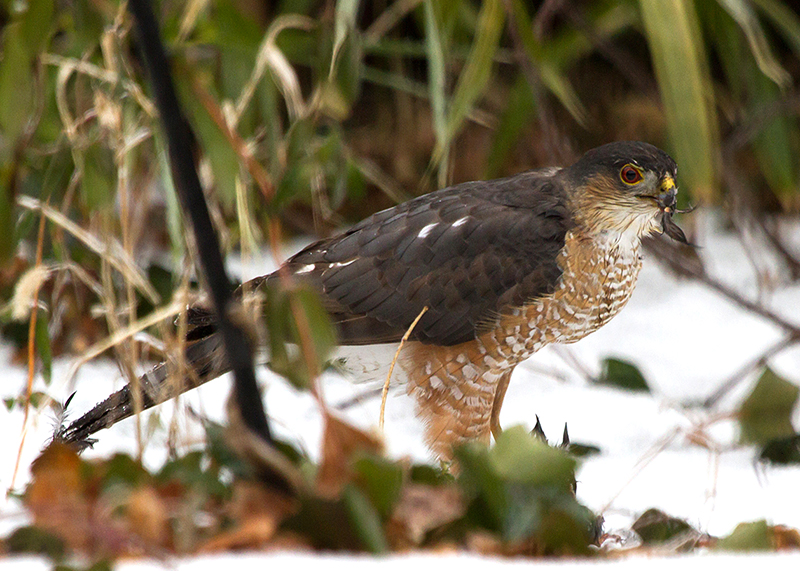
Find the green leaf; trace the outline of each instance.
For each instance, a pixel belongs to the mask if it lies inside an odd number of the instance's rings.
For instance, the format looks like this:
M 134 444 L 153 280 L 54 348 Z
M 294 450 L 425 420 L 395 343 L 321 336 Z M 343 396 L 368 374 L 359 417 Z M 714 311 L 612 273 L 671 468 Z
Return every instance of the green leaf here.
M 522 135 L 530 123 L 536 108 L 534 98 L 529 85 L 524 76 L 520 75 L 512 86 L 503 112 L 500 117 L 489 154 L 484 175 L 487 180 L 499 176 Z
M 693 1 L 639 0 L 646 35 L 667 120 L 667 129 L 674 155 L 680 167 L 679 175 L 696 199 L 706 203 L 715 203 L 718 191 L 718 175 L 719 155 L 718 126 L 712 87 L 705 50 Z
M 380 547 L 381 539 L 369 538 L 370 516 L 359 513 L 362 508 L 367 512 L 370 508 L 364 508 L 360 501 L 368 503 L 362 494 L 361 500 L 351 498 L 347 501 L 342 497 L 334 499 L 324 498 L 313 496 L 302 496 L 299 510 L 284 523 L 287 528 L 296 531 L 309 538 L 315 547 L 322 549 L 341 549 L 355 551 L 365 549 L 364 540 L 374 541 L 376 547 Z M 345 489 L 344 494 L 353 493 L 347 491 L 355 489 L 351 486 Z M 356 525 L 363 525 L 366 529 L 356 529 Z
M 734 551 L 769 551 L 774 549 L 773 544 L 773 531 L 764 519 L 759 521 L 739 524 L 730 535 L 724 538 L 720 539 L 716 546 L 716 549 Z
M 336 55 L 336 63 L 331 63 L 336 72 L 320 83 L 320 107 L 328 116 L 333 118 L 337 121 L 343 121 L 350 116 L 353 104 L 359 95 L 362 76 L 362 62 L 363 54 L 358 36 L 354 34 L 349 34 L 345 38 Z
M 743 443 L 764 444 L 776 438 L 789 437 L 796 433 L 792 425 L 792 414 L 800 393 L 800 388 L 776 375 L 771 369 L 767 368 L 762 375 L 750 394 L 741 405 L 738 412 L 738 418 L 741 432 L 740 438 Z
M 639 21 L 638 11 L 634 2 L 620 2 L 616 0 L 600 0 L 587 5 L 583 8 L 587 26 L 583 29 L 566 26 L 561 29 L 554 30 L 546 43 L 541 46 L 543 58 L 559 69 L 566 69 L 577 62 L 581 58 L 589 56 L 596 51 L 600 42 L 606 42 L 611 40 L 616 36 L 626 32 Z
M 27 9 L 20 19 L 22 23 L 22 35 L 26 44 L 27 53 L 33 58 L 44 48 L 50 37 L 55 12 L 54 7 L 54 0 L 28 0 L 27 5 Z
M 183 215 L 178 194 L 171 175 L 168 154 L 164 139 L 160 132 L 156 131 L 154 135 L 156 151 L 160 173 L 160 178 L 164 191 L 167 228 L 170 239 L 172 258 L 177 268 L 185 254 L 185 235 L 183 221 Z
M 400 496 L 404 479 L 403 470 L 399 464 L 376 456 L 366 456 L 356 460 L 353 464 L 353 468 L 358 476 L 357 480 L 363 491 L 368 497 L 380 516 L 385 520 L 391 516 L 394 507 Z
M 749 120 L 760 127 L 752 139 L 751 144 L 760 167 L 760 171 L 770 188 L 780 197 L 791 197 L 796 193 L 798 172 L 796 156 L 798 147 L 797 132 L 797 117 L 778 114 L 764 121 L 758 119 L 772 106 L 778 104 L 783 95 L 778 85 L 764 74 L 746 47 L 742 30 L 732 17 L 715 2 L 702 4 L 703 21 L 715 47 L 733 97 L 746 109 Z
M 497 50 L 501 33 L 505 22 L 505 16 L 501 0 L 485 0 L 482 4 L 476 31 L 476 36 L 464 69 L 460 75 L 453 96 L 447 119 L 447 134 L 448 140 L 452 140 L 457 134 L 463 122 L 485 90 L 491 76 L 495 54 Z
M 568 80 L 564 72 L 557 66 L 556 62 L 551 60 L 533 33 L 531 20 L 524 3 L 520 0 L 514 0 L 512 5 L 516 26 L 527 56 L 537 67 L 543 84 L 552 93 L 579 124 L 585 125 L 587 118 L 586 110 Z
M 374 554 L 387 553 L 389 549 L 378 512 L 361 491 L 349 483 L 344 489 L 342 497 L 346 512 L 356 535 L 359 539 L 363 548 L 367 551 Z
M 56 562 L 64 559 L 67 551 L 64 541 L 58 536 L 37 527 L 31 526 L 25 526 L 17 529 L 3 542 L 8 553 L 13 554 L 24 554 L 45 556 L 50 560 Z
M 253 466 L 241 456 L 235 453 L 231 447 L 225 433 L 226 429 L 222 425 L 206 419 L 203 422 L 206 438 L 206 452 L 211 459 L 219 466 L 224 467 L 230 470 L 236 478 L 247 479 L 252 479 L 254 476 Z
M 645 544 L 664 542 L 682 533 L 693 529 L 686 521 L 673 517 L 655 508 L 651 508 L 642 514 L 633 524 L 632 529 L 641 537 Z
M 608 385 L 626 390 L 635 391 L 651 392 L 646 380 L 640 371 L 634 364 L 627 361 L 612 358 L 608 358 L 603 361 L 601 376 L 599 380 L 599 384 Z
M 83 154 L 83 175 L 81 183 L 81 196 L 83 204 L 88 211 L 100 210 L 112 206 L 115 198 L 116 184 L 116 171 L 113 156 L 110 150 L 99 142 L 87 148 Z
M 230 498 L 230 491 L 224 482 L 220 481 L 215 469 L 205 469 L 206 459 L 202 451 L 195 451 L 169 461 L 159 472 L 156 476 L 157 480 L 164 483 L 175 482 L 202 494 L 219 498 Z
M 448 169 L 447 165 L 449 154 L 450 140 L 448 136 L 445 77 L 445 65 L 441 34 L 434 9 L 433 0 L 424 0 L 423 5 L 425 32 L 425 45 L 427 53 L 428 83 L 429 94 L 432 108 L 434 133 L 436 138 L 437 162 L 440 167 L 440 183 L 444 182 L 443 178 Z
M 576 461 L 563 449 L 551 447 L 532 434 L 523 426 L 515 426 L 503 431 L 498 438 L 494 447 L 490 452 L 491 461 L 498 475 L 507 480 L 538 486 L 550 486 L 571 492 L 575 479 Z
M 31 0 L 26 3 L 19 3 L 15 8 L 24 7 L 24 10 L 14 13 L 9 24 L 4 27 L 3 38 L 2 60 L 0 66 L 0 126 L 6 139 L 6 144 L 13 147 L 30 117 L 35 99 L 33 95 L 33 63 L 49 39 L 54 13 L 54 0 Z
M 192 79 L 186 68 L 174 67 L 176 71 L 173 75 L 182 105 L 200 141 L 202 149 L 210 162 L 214 177 L 216 196 L 223 208 L 232 213 L 235 209 L 236 192 L 235 183 L 236 177 L 239 173 L 239 158 L 227 137 L 221 130 L 204 106 L 193 92 L 191 86 Z M 210 91 L 210 87 L 204 87 Z
M 762 173 L 770 188 L 780 197 L 789 197 L 797 194 L 797 173 L 798 169 L 797 152 L 797 134 L 798 122 L 796 117 L 779 115 L 764 123 L 763 128 L 755 135 L 752 145 Z M 745 61 L 745 83 L 750 94 L 748 105 L 752 116 L 756 117 L 771 105 L 778 103 L 782 96 L 780 89 L 754 66 Z
M 780 465 L 800 464 L 800 434 L 795 434 L 789 437 L 774 439 L 765 444 L 762 448 L 759 454 L 759 461 Z
M 21 23 L 16 22 L 5 26 L 4 31 L 2 58 L 0 65 L 0 117 L 0 127 L 6 140 L 5 144 L 14 146 L 29 118 L 34 100 L 33 95 L 33 84 L 32 61 L 27 48 L 27 43 Z
M 353 36 L 357 29 L 356 21 L 359 7 L 359 0 L 337 0 L 334 12 L 334 42 L 330 66 L 330 71 L 329 75 L 333 76 L 341 52 L 347 38 Z
M 590 545 L 597 542 L 601 533 L 601 524 L 591 510 L 578 503 L 574 498 L 561 494 L 557 502 L 546 510 L 540 524 L 541 529 L 536 536 L 544 552 L 571 556 L 578 555 L 587 555 L 591 553 Z
M 17 245 L 15 238 L 15 223 L 16 219 L 15 214 L 16 206 L 13 193 L 12 194 L 13 186 L 10 180 L 5 180 L 15 174 L 15 169 L 9 165 L 5 167 L 0 166 L 0 267 L 5 267 L 6 262 L 14 255 Z
M 504 484 L 502 479 L 497 473 L 488 450 L 485 445 L 472 442 L 456 448 L 454 455 L 460 470 L 457 481 L 465 493 L 465 497 L 471 496 L 474 500 L 469 510 L 480 524 L 492 530 L 501 531 L 508 509 L 508 503 Z
M 101 464 L 103 471 L 102 486 L 103 490 L 109 490 L 122 485 L 131 489 L 149 484 L 152 478 L 139 461 L 126 454 L 119 453 L 114 455 L 111 459 Z
M 321 372 L 324 368 L 331 352 L 336 343 L 336 333 L 317 293 L 306 286 L 297 286 L 294 290 L 287 291 L 280 282 L 266 288 L 267 297 L 265 311 L 269 334 L 270 358 L 269 366 L 275 372 L 285 377 L 297 387 L 302 389 L 307 388 L 312 380 L 312 374 Z M 305 341 L 310 342 L 310 354 L 306 355 L 302 353 Z M 309 339 L 303 339 L 301 333 L 305 329 L 309 335 Z M 308 370 L 310 360 L 315 371 Z
M 577 458 L 582 458 L 592 456 L 599 454 L 601 450 L 599 446 L 588 444 L 575 442 L 571 442 L 567 447 L 569 454 Z
M 417 483 L 426 484 L 432 486 L 437 486 L 445 484 L 450 484 L 454 482 L 454 476 L 443 468 L 435 467 L 428 465 L 420 464 L 416 464 L 411 467 L 409 477 L 410 481 Z
M 782 88 L 788 87 L 791 83 L 791 77 L 776 59 L 770 47 L 768 39 L 749 2 L 745 2 L 741 0 L 717 0 L 720 4 L 740 26 L 746 37 L 752 53 L 761 72 Z
M 317 360 L 317 371 L 322 371 L 329 357 L 337 342 L 336 334 L 320 297 L 319 293 L 309 287 L 304 287 L 297 290 L 294 294 L 308 326 L 311 337 L 312 347 Z M 297 320 L 302 317 L 293 314 L 294 319 L 293 323 L 295 328 L 294 332 L 299 345 L 301 341 L 300 325 Z
M 41 405 L 45 400 L 49 396 L 45 393 L 40 391 L 33 391 L 30 396 L 30 405 L 36 409 L 39 409 Z

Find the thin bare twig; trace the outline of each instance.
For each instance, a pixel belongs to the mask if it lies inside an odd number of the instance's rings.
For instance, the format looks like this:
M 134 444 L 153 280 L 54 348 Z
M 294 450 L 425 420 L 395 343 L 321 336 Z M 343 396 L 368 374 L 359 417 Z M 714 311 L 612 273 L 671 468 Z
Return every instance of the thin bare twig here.
M 800 261 L 787 247 L 781 238 L 778 228 L 773 227 L 763 215 L 757 219 L 757 223 L 768 241 L 782 259 L 789 271 L 792 281 L 797 281 L 800 277 Z
M 774 323 L 795 338 L 800 338 L 800 325 L 789 322 L 781 316 L 756 302 L 751 301 L 729 286 L 707 274 L 702 267 L 692 261 L 676 255 L 668 255 L 659 249 L 653 249 L 660 259 L 670 267 L 677 274 L 692 278 L 705 285 L 735 304 Z
M 727 394 L 744 380 L 748 374 L 765 365 L 769 359 L 796 343 L 800 342 L 800 338 L 790 335 L 771 346 L 764 351 L 756 358 L 744 365 L 733 374 L 724 382 L 708 397 L 703 401 L 702 406 L 705 408 L 712 408 Z

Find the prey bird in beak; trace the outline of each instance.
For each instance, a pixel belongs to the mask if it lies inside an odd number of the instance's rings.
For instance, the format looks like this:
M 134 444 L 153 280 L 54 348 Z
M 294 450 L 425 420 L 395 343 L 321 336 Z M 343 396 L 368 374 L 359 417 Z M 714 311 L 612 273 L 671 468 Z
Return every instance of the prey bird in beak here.
M 673 214 L 678 213 L 686 213 L 691 212 L 694 208 L 683 210 L 676 209 L 677 199 L 677 188 L 673 178 L 667 176 L 661 186 L 663 192 L 657 196 L 657 202 L 661 212 L 661 219 L 662 229 L 665 234 L 674 240 L 684 244 L 691 245 L 688 241 L 683 231 L 672 219 Z

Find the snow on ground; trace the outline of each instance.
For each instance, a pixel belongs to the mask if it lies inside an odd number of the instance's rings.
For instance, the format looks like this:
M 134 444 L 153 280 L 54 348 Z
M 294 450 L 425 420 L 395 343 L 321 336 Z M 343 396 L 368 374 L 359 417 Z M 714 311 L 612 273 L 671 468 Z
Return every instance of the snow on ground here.
M 624 529 L 646 508 L 657 507 L 714 535 L 727 535 L 738 523 L 760 519 L 800 528 L 800 499 L 797 495 L 799 467 L 756 467 L 754 449 L 736 447 L 736 425 L 731 421 L 710 422 L 712 413 L 682 406 L 706 397 L 738 370 L 781 339 L 782 332 L 766 320 L 745 312 L 700 284 L 675 279 L 651 260 L 646 260 L 637 289 L 626 309 L 602 330 L 567 348 L 546 348 L 516 369 L 500 419 L 505 427 L 521 423 L 532 426 L 538 414 L 550 439 L 557 440 L 566 421 L 573 441 L 600 446 L 602 453 L 584 461 L 579 473 L 578 495 L 582 502 L 605 517 L 607 530 Z M 759 291 L 753 264 L 737 238 L 718 229 L 713 218 L 697 216 L 706 237 L 701 254 L 713 276 L 766 303 L 787 319 L 800 325 L 800 286 L 777 286 L 771 291 Z M 266 387 L 265 400 L 277 434 L 300 443 L 312 456 L 318 450 L 321 422 L 314 402 L 265 370 L 258 372 Z M 386 439 L 391 455 L 427 459 L 409 400 L 399 389 L 388 399 Z M 590 384 L 583 369 L 596 376 L 602 359 L 609 356 L 631 360 L 639 366 L 653 389 L 653 395 L 627 393 Z M 121 386 L 120 375 L 112 362 L 100 361 L 82 367 L 74 381 L 78 392 L 71 407 L 76 415 Z M 293 554 L 235 556 L 237 566 L 320 564 L 351 569 L 375 563 L 372 559 Z M 9 489 L 19 446 L 23 415 L 18 410 L 0 416 L 0 428 L 6 436 L 0 443 L 0 485 Z M 221 421 L 231 380 L 226 377 L 181 398 L 181 404 Z M 53 420 L 42 413 L 30 421 L 14 488 L 21 489 L 29 476 L 29 465 L 51 432 Z M 658 569 L 682 565 L 726 565 L 733 556 L 693 555 L 676 559 L 631 559 L 598 563 L 619 568 Z M 99 434 L 100 442 L 86 455 L 105 456 L 114 451 L 136 451 L 135 422 L 128 421 Z M 180 406 L 165 405 L 159 413 L 162 423 L 178 422 L 182 445 L 190 446 L 202 437 L 202 431 Z M 328 374 L 323 381 L 325 399 L 334 407 L 371 389 Z M 785 378 L 800 385 L 800 348 L 791 348 L 773 358 L 769 364 Z M 379 398 L 371 397 L 345 411 L 356 424 L 368 428 L 377 426 Z M 800 554 L 743 556 L 735 559 L 749 565 L 764 563 L 775 569 L 800 569 Z M 4 364 L 0 397 L 20 394 L 27 375 L 23 369 Z M 25 519 L 14 499 L 0 502 L 0 536 Z M 146 463 L 157 467 L 167 455 L 163 430 L 149 441 L 144 457 Z M 73 389 L 62 384 L 71 361 L 56 362 L 51 393 L 63 400 Z M 247 265 L 231 264 L 240 277 L 248 278 L 274 268 L 274 261 L 262 258 Z M 757 379 L 754 374 L 722 401 L 715 413 L 731 411 Z M 223 565 L 231 556 L 192 559 L 168 564 L 200 570 Z M 384 567 L 435 561 L 434 555 L 382 559 Z M 460 566 L 515 565 L 474 557 L 448 556 Z M 710 446 L 700 447 L 687 437 L 704 425 Z M 16 569 L 43 569 L 44 562 L 22 558 L 16 562 Z M 768 258 L 760 255 L 755 262 L 781 282 Z M 542 564 L 564 569 L 581 568 L 584 563 L 561 561 Z M 148 562 L 128 562 L 117 567 L 131 571 L 151 567 Z M 9 349 L 0 347 L 0 363 L 8 363 Z M 143 426 L 151 424 L 152 414 L 144 414 Z

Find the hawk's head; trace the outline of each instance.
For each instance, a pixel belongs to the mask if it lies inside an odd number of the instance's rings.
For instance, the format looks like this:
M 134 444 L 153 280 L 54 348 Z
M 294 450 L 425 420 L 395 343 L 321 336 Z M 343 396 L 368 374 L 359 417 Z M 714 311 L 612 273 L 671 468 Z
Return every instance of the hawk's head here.
M 567 179 L 577 220 L 597 231 L 629 233 L 639 237 L 655 232 L 665 231 L 673 239 L 686 242 L 684 235 L 670 217 L 675 211 L 677 190 L 676 183 L 677 165 L 669 155 L 655 146 L 642 142 L 624 141 L 604 145 L 587 152 L 578 162 L 560 172 Z

